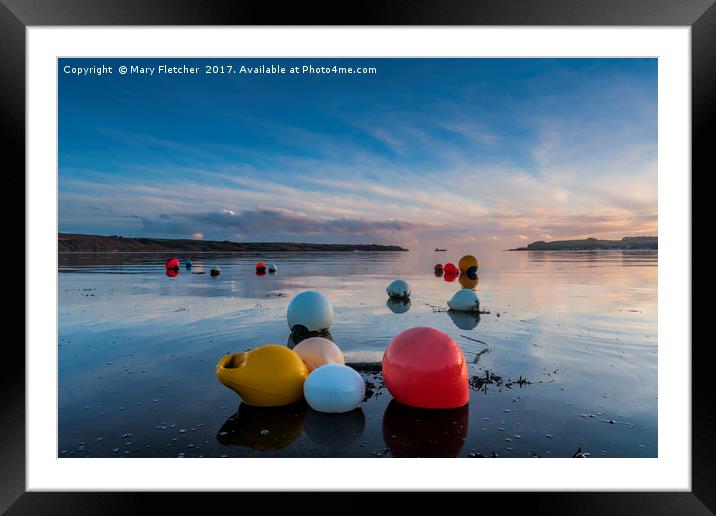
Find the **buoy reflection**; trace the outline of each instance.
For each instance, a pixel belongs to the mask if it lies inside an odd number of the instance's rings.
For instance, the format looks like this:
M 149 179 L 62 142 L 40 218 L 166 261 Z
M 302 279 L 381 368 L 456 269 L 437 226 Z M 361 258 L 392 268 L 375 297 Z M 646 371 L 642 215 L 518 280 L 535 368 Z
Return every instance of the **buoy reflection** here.
M 326 446 L 345 446 L 357 440 L 362 436 L 365 426 L 365 416 L 361 408 L 358 408 L 349 412 L 337 414 L 327 414 L 316 411 L 309 408 L 306 413 L 305 420 L 305 433 L 311 441 L 319 445 Z
M 323 337 L 333 342 L 333 338 L 330 331 L 326 330 L 313 332 L 310 332 L 301 325 L 296 325 L 293 332 L 289 334 L 287 341 L 287 348 L 292 349 L 302 341 L 311 337 Z
M 480 316 L 479 312 L 462 312 L 448 309 L 447 314 L 458 329 L 469 331 L 475 328 L 480 321 Z
M 304 429 L 304 419 L 308 407 L 304 401 L 278 407 L 253 407 L 242 402 L 237 412 L 226 420 L 217 434 L 217 440 L 220 444 L 228 446 L 241 446 L 260 451 L 281 449 L 290 445 L 301 435 Z
M 443 277 L 443 279 L 447 282 L 452 282 L 459 277 L 459 272 L 451 272 L 445 271 Z
M 406 406 L 392 399 L 383 415 L 383 437 L 386 445 L 395 457 L 456 457 L 463 448 L 468 430 L 468 405 L 457 409 L 420 409 Z
M 386 305 L 394 314 L 402 314 L 408 312 L 410 309 L 411 303 L 409 299 L 398 299 L 390 298 L 386 301 Z
M 474 290 L 479 283 L 479 279 L 477 276 L 471 277 L 467 274 L 461 274 L 458 279 L 459 282 L 462 287 L 465 288 Z

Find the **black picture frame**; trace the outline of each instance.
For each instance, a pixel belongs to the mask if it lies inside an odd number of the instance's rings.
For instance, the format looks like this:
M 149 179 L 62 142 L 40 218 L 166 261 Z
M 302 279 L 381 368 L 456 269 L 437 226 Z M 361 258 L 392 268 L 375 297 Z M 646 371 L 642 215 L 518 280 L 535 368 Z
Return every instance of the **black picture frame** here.
M 0 0 L 0 122 L 3 128 L 5 176 L 12 176 L 24 192 L 25 148 L 25 31 L 28 26 L 141 25 L 521 25 L 588 26 L 691 26 L 692 131 L 692 171 L 700 169 L 703 174 L 714 169 L 713 144 L 708 138 L 716 124 L 716 0 L 415 0 L 366 0 L 347 2 L 294 2 L 281 5 L 268 1 L 232 0 L 199 1 L 181 0 L 63 0 Z M 465 501 L 478 507 L 499 495 L 500 510 L 511 511 L 528 502 L 531 513 L 570 514 L 710 514 L 716 511 L 716 485 L 713 468 L 716 446 L 711 436 L 716 425 L 707 342 L 692 347 L 692 492 L 511 493 L 507 496 L 487 493 L 463 495 Z M 149 509 L 157 500 L 166 514 L 186 507 L 188 493 L 74 493 L 25 492 L 25 353 L 22 347 L 7 341 L 5 362 L 14 364 L 0 375 L 3 399 L 0 429 L 0 511 L 10 514 L 122 514 Z M 230 505 L 229 497 L 239 497 L 250 507 L 266 502 L 266 494 L 211 494 L 212 502 Z M 363 507 L 371 511 L 373 495 L 360 494 Z M 414 493 L 405 503 L 422 504 L 423 497 Z M 672 343 L 686 347 L 690 342 Z M 297 494 L 284 495 L 296 499 Z

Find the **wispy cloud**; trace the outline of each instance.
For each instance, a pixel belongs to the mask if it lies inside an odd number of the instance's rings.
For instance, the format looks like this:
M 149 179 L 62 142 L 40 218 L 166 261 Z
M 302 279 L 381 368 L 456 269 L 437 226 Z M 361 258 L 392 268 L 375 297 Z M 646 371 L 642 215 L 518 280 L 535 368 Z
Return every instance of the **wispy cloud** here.
M 401 64 L 404 76 L 444 70 L 443 80 L 407 81 L 399 74 L 353 89 L 352 83 L 323 83 L 319 89 L 268 82 L 252 89 L 243 84 L 240 99 L 225 85 L 177 82 L 175 88 L 189 88 L 181 98 L 211 98 L 202 110 L 185 106 L 181 116 L 162 103 L 149 104 L 138 87 L 123 118 L 104 97 L 76 99 L 98 111 L 94 125 L 86 119 L 91 115 L 76 116 L 76 131 L 85 130 L 75 142 L 67 135 L 60 142 L 60 226 L 73 231 L 201 238 L 336 240 L 423 242 L 468 239 L 505 245 L 528 240 L 590 236 L 616 237 L 657 233 L 657 195 L 655 67 L 626 63 L 574 62 L 464 62 L 438 63 L 414 60 Z
M 379 220 L 348 218 L 333 218 L 317 217 L 285 209 L 264 208 L 237 212 L 233 210 L 223 210 L 218 212 L 161 214 L 155 218 L 141 217 L 144 232 L 159 234 L 180 234 L 189 233 L 198 227 L 212 231 L 223 230 L 237 236 L 271 234 L 304 235 L 329 234 L 340 234 L 359 235 L 414 231 L 436 226 L 426 223 L 422 224 L 395 219 Z

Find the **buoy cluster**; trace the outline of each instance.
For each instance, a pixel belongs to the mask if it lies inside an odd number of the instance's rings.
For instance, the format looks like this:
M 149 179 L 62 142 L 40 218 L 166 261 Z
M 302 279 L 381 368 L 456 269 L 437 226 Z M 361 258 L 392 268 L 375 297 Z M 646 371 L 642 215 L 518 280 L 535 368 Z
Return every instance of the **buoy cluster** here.
M 314 411 L 325 413 L 345 413 L 358 409 L 365 397 L 365 381 L 357 371 L 346 365 L 343 353 L 333 341 L 319 336 L 311 336 L 300 341 L 293 349 L 275 344 L 263 345 L 246 352 L 230 354 L 221 358 L 216 367 L 216 375 L 220 382 L 236 392 L 246 404 L 261 407 L 274 407 L 295 403 L 303 398 Z M 433 327 L 414 327 L 400 333 L 391 340 L 384 353 L 381 364 L 383 379 L 388 390 L 396 401 L 410 407 L 429 409 L 449 409 L 463 407 L 468 403 L 469 392 L 467 367 L 462 351 L 449 335 Z M 304 291 L 293 298 L 287 308 L 287 323 L 292 333 L 313 334 L 327 332 L 335 316 L 331 302 L 318 291 Z M 388 294 L 396 298 L 404 298 L 410 294 L 410 288 L 406 281 L 398 280 L 389 285 Z
M 270 263 L 265 263 L 262 261 L 258 261 L 255 266 L 256 274 L 261 277 L 267 273 L 273 274 L 277 272 L 278 268 L 276 264 Z
M 457 266 L 451 262 L 444 264 L 436 264 L 434 267 L 435 276 L 445 276 L 447 281 L 452 281 L 461 275 L 465 275 L 471 279 L 476 279 L 479 266 L 479 262 L 473 255 L 464 255 L 459 261 Z M 448 275 L 452 277 L 452 279 L 447 279 Z
M 170 277 L 175 277 L 179 274 L 180 266 L 180 260 L 174 257 L 168 259 L 165 263 L 165 267 L 166 275 Z M 219 267 L 215 265 L 210 272 L 211 276 L 218 276 L 221 272 Z M 184 263 L 186 269 L 191 271 L 193 264 L 192 260 L 187 258 Z M 196 274 L 203 274 L 203 272 L 195 273 Z
M 292 404 L 304 399 L 314 411 L 324 413 L 347 413 L 355 410 L 364 402 L 366 387 L 363 377 L 354 369 L 346 365 L 343 353 L 333 340 L 325 337 L 334 320 L 335 312 L 329 299 L 319 291 L 309 290 L 297 294 L 287 306 L 286 319 L 291 333 L 303 337 L 293 348 L 274 344 L 263 345 L 245 352 L 226 354 L 216 364 L 216 376 L 220 382 L 237 393 L 245 404 L 255 407 L 278 407 Z M 384 352 L 381 363 L 383 381 L 396 402 L 409 407 L 424 409 L 454 409 L 467 406 L 469 395 L 467 364 L 460 348 L 450 336 L 434 327 L 409 328 L 393 337 Z M 465 276 L 464 285 L 476 285 L 479 263 L 475 257 L 468 255 L 461 258 L 457 265 L 450 263 L 435 265 L 435 274 Z M 479 299 L 473 289 L 466 287 L 456 292 L 447 303 L 450 311 L 479 313 Z M 390 303 L 410 303 L 411 288 L 407 281 L 398 278 L 386 287 Z M 277 271 L 276 265 L 259 262 L 255 265 L 257 274 Z
M 460 259 L 457 266 L 450 262 L 444 264 L 436 264 L 433 269 L 436 276 L 443 276 L 446 281 L 453 281 L 457 277 L 463 288 L 456 292 L 447 303 L 451 311 L 479 313 L 480 300 L 474 290 L 480 281 L 477 272 L 479 265 L 478 259 L 471 255 L 466 255 Z M 411 287 L 405 280 L 397 279 L 390 283 L 386 289 L 389 299 L 386 305 L 395 313 L 404 313 L 410 308 Z
M 169 258 L 165 263 L 166 276 L 175 277 L 178 275 L 180 267 L 180 261 L 176 258 Z M 278 270 L 278 265 L 271 263 L 267 264 L 263 262 L 258 262 L 255 267 L 256 269 L 256 274 L 260 276 L 264 275 L 268 272 L 270 274 L 275 274 Z M 221 270 L 219 266 L 213 266 L 210 270 L 210 276 L 218 276 L 221 274 Z M 185 259 L 185 266 L 188 271 L 192 268 L 193 264 L 191 259 Z M 204 274 L 202 272 L 194 274 Z
M 365 383 L 361 375 L 351 367 L 346 366 L 343 354 L 339 347 L 329 339 L 321 337 L 311 337 L 301 341 L 293 348 L 270 344 L 258 347 L 248 352 L 230 354 L 221 358 L 216 367 L 216 374 L 219 381 L 239 394 L 244 402 L 252 406 L 273 407 L 294 403 L 304 398 L 310 407 L 316 411 L 326 413 L 342 413 L 354 410 L 362 403 L 365 395 Z M 314 332 L 328 331 L 333 321 L 334 313 L 332 305 L 324 295 L 316 291 L 304 291 L 292 299 L 287 308 L 287 323 L 292 332 Z
M 464 255 L 458 262 L 457 266 L 450 262 L 444 264 L 435 264 L 434 269 L 435 274 L 438 278 L 442 276 L 445 281 L 451 282 L 457 279 L 463 288 L 455 293 L 447 303 L 450 310 L 461 312 L 472 312 L 479 313 L 480 300 L 474 290 L 480 281 L 477 272 L 479 268 L 479 262 L 473 255 Z

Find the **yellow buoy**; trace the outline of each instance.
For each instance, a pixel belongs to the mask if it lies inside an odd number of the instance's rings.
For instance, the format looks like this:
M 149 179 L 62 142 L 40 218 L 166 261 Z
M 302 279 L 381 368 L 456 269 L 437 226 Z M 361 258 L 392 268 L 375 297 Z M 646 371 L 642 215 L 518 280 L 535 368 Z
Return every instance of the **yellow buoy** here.
M 220 382 L 237 393 L 245 403 L 252 406 L 267 407 L 286 405 L 300 400 L 303 396 L 303 385 L 308 374 L 308 370 L 302 359 L 293 351 L 283 346 L 277 345 L 265 345 L 243 353 L 236 353 L 223 356 L 216 365 L 216 375 Z
M 470 267 L 474 266 L 479 269 L 479 262 L 474 256 L 470 255 L 464 255 L 459 261 L 458 266 L 459 270 L 463 273 L 467 271 Z

